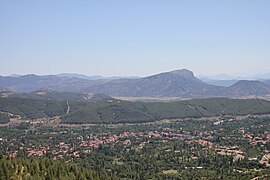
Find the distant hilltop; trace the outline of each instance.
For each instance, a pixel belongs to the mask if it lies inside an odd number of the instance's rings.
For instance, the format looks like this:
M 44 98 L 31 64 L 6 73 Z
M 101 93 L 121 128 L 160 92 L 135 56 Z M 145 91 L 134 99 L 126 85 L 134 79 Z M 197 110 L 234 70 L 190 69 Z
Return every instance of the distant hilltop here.
M 165 97 L 194 98 L 221 97 L 235 97 L 258 96 L 265 96 L 270 95 L 270 80 L 257 81 L 243 80 L 237 80 L 223 81 L 218 84 L 204 81 L 196 77 L 192 71 L 186 69 L 174 70 L 176 71 L 165 72 L 145 77 L 129 77 L 125 78 L 121 77 L 107 78 L 100 76 L 91 77 L 78 74 L 65 74 L 40 76 L 32 74 L 27 75 L 5 76 L 0 76 L 0 91 L 11 91 L 17 93 L 27 93 L 43 89 L 49 89 L 58 92 L 86 93 L 101 94 L 117 97 L 154 97 L 158 98 Z

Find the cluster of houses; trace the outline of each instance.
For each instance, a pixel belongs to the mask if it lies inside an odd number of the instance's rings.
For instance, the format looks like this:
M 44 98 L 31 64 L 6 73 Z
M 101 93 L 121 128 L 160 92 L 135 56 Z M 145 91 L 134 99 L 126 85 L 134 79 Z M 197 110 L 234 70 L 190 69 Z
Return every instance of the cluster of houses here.
M 28 157 L 33 156 L 49 156 L 55 159 L 70 158 L 68 159 L 79 158 L 82 153 L 90 153 L 102 145 L 109 145 L 121 144 L 126 147 L 131 146 L 136 146 L 137 149 L 141 149 L 147 144 L 152 143 L 150 142 L 166 143 L 172 140 L 177 140 L 186 142 L 188 144 L 198 144 L 203 147 L 202 150 L 212 149 L 216 154 L 221 155 L 228 156 L 232 156 L 234 161 L 241 160 L 245 158 L 245 153 L 237 146 L 222 146 L 215 142 L 219 136 L 219 132 L 215 130 L 209 131 L 195 131 L 191 133 L 186 131 L 180 130 L 174 130 L 170 128 L 164 128 L 156 131 L 144 132 L 123 132 L 118 134 L 102 133 L 95 135 L 91 135 L 93 134 L 82 136 L 82 135 L 74 137 L 72 143 L 68 140 L 67 142 L 60 140 L 56 143 L 50 146 L 46 144 L 36 146 L 32 144 L 30 147 L 20 143 L 18 149 L 12 150 L 8 152 L 10 156 L 16 157 L 20 151 L 25 151 Z M 241 128 L 237 131 L 243 136 L 239 138 L 242 138 L 250 144 L 254 146 L 261 146 L 265 145 L 270 142 L 270 135 L 266 132 L 260 135 L 254 135 L 249 132 L 246 132 L 244 128 Z M 57 136 L 56 137 L 62 134 L 58 132 L 51 133 Z M 0 137 L 0 144 L 5 140 Z M 14 145 L 17 142 L 12 142 L 10 146 Z M 266 149 L 265 152 L 270 152 L 270 151 Z M 248 159 L 255 160 L 254 158 Z
M 268 144 L 266 143 L 270 143 L 270 134 L 267 132 L 262 133 L 264 134 L 257 134 L 255 135 L 249 132 L 246 132 L 244 128 L 240 128 L 239 131 L 242 135 L 242 137 L 248 140 L 249 144 L 250 144 L 254 146 L 264 146 Z M 269 150 L 265 150 L 268 152 L 270 152 Z
M 8 152 L 10 156 L 14 157 L 18 155 L 19 151 L 24 151 L 28 157 L 33 156 L 41 156 L 50 155 L 54 157 L 54 159 L 60 159 L 65 157 L 69 157 L 73 158 L 80 157 L 80 153 L 90 153 L 101 145 L 112 144 L 112 145 L 117 144 L 122 144 L 125 146 L 131 145 L 131 141 L 129 138 L 133 137 L 137 140 L 135 141 L 138 149 L 142 149 L 145 145 L 149 143 L 149 139 L 155 139 L 159 139 L 158 143 L 164 143 L 170 140 L 180 140 L 182 141 L 187 140 L 191 140 L 193 137 L 187 134 L 176 133 L 170 129 L 165 129 L 165 131 L 157 132 L 158 131 L 152 132 L 125 132 L 118 134 L 112 134 L 104 133 L 96 135 L 80 136 L 76 137 L 76 140 L 72 143 L 61 141 L 56 144 L 50 146 L 46 144 L 42 145 L 38 145 L 26 146 L 23 144 L 15 145 L 20 147 L 18 149 Z M 15 144 L 11 143 L 10 145 L 11 147 Z M 142 140 L 144 139 L 148 139 L 147 141 Z M 53 137 L 48 138 L 52 139 Z

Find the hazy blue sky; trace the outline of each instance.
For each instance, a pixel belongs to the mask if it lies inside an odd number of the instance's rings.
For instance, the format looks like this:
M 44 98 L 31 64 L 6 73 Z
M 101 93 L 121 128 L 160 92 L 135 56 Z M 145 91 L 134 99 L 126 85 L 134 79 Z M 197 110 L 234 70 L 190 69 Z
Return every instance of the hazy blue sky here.
M 16 73 L 21 74 L 33 73 L 40 74 L 53 74 L 67 72 L 81 73 L 88 75 L 98 74 L 107 76 L 118 75 L 134 75 L 143 76 L 163 71 L 185 68 L 192 70 L 196 74 L 216 74 L 223 73 L 249 75 L 247 74 L 270 73 L 270 0 L 162 0 L 91 0 L 45 0 L 41 1 L 33 0 L 0 0 L 0 74 L 5 75 Z

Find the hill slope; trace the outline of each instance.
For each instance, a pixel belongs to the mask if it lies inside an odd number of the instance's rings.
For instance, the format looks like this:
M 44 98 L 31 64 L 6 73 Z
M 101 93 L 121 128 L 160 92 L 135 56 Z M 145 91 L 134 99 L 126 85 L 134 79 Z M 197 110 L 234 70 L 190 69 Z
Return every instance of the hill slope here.
M 154 121 L 164 119 L 199 117 L 218 116 L 222 114 L 227 115 L 237 115 L 260 114 L 266 114 L 270 113 L 270 102 L 268 101 L 256 99 L 241 99 L 214 98 L 210 99 L 201 99 L 185 101 L 171 102 L 167 103 L 161 102 L 148 103 L 138 102 L 131 102 L 114 100 L 108 101 L 101 101 L 94 103 L 86 103 L 81 106 L 78 110 L 73 111 L 69 114 L 62 117 L 63 122 L 68 123 L 126 123 L 128 122 L 133 123 Z M 77 107 L 76 103 L 71 105 L 71 110 L 73 106 Z
M 265 95 L 270 93 L 270 85 L 264 83 L 259 81 L 252 81 L 243 80 L 239 81 L 233 85 L 229 87 L 230 93 L 230 95 L 237 96 L 244 96 L 257 95 L 255 96 Z
M 266 84 L 270 85 L 270 80 L 264 80 L 263 82 Z
M 107 94 L 114 96 L 124 96 L 147 97 L 197 97 L 218 96 L 225 90 L 225 88 L 207 84 L 195 77 L 191 71 L 184 69 L 165 73 L 163 73 L 151 76 L 145 78 L 129 80 L 114 80 L 101 85 L 91 86 L 85 90 L 94 93 L 98 93 L 96 92 Z
M 48 117 L 61 116 L 61 118 L 64 123 L 130 123 L 149 122 L 164 119 L 184 118 L 201 117 L 218 116 L 222 114 L 225 115 L 238 115 L 261 114 L 270 114 L 270 102 L 268 101 L 257 99 L 234 99 L 222 98 L 200 99 L 165 103 L 163 102 L 153 102 L 149 103 L 141 102 L 134 102 L 122 101 L 110 99 L 106 100 L 89 102 L 77 101 L 70 101 L 67 105 L 66 101 L 58 102 L 60 101 L 53 101 L 32 99 L 13 97 L 6 98 L 0 98 L 0 114 L 7 114 L 9 113 L 27 119 L 34 119 L 43 117 L 48 118 Z M 3 116 L 5 123 L 7 119 Z M 67 115 L 67 109 L 69 110 Z
M 49 117 L 60 116 L 65 114 L 67 110 L 67 106 L 66 102 L 45 101 L 41 100 L 30 99 L 13 97 L 8 97 L 10 98 L 0 98 L 0 111 L 10 113 L 14 115 L 18 115 L 22 118 L 29 119 L 33 119 L 45 117 Z

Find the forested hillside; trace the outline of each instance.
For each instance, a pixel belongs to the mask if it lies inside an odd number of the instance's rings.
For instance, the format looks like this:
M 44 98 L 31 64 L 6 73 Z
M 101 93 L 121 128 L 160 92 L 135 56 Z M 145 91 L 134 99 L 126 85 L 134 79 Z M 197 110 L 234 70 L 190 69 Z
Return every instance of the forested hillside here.
M 8 98 L 0 98 L 0 111 L 10 113 L 15 116 L 20 116 L 21 118 L 32 119 L 40 118 L 45 117 L 50 117 L 59 116 L 65 114 L 67 107 L 66 102 L 60 102 L 41 100 L 30 99 L 24 98 L 19 98 L 12 97 Z
M 214 116 L 225 115 L 231 115 L 266 114 L 270 113 L 270 102 L 268 101 L 257 99 L 238 99 L 216 98 L 210 99 L 203 99 L 172 102 L 165 103 L 163 102 L 153 102 L 149 103 L 121 101 L 116 100 L 112 101 L 101 101 L 93 103 L 84 103 L 78 108 L 78 103 L 71 104 L 71 110 L 73 106 L 78 110 L 73 111 L 69 114 L 62 117 L 63 123 L 135 123 L 155 121 L 163 119 L 186 118 L 194 118 Z
M 164 119 L 187 118 L 195 118 L 215 116 L 226 115 L 247 115 L 270 114 L 270 102 L 265 100 L 257 99 L 239 99 L 217 98 L 190 100 L 171 102 L 134 102 L 115 100 L 103 100 L 90 102 L 66 101 L 59 102 L 59 101 L 38 100 L 34 99 L 10 97 L 11 98 L 0 98 L 0 122 L 4 123 L 7 122 L 7 113 L 9 118 L 14 117 L 22 119 L 27 119 L 46 118 L 60 116 L 63 123 L 75 123 L 79 124 L 86 123 L 136 123 L 156 121 Z M 69 108 L 68 114 L 66 113 Z

